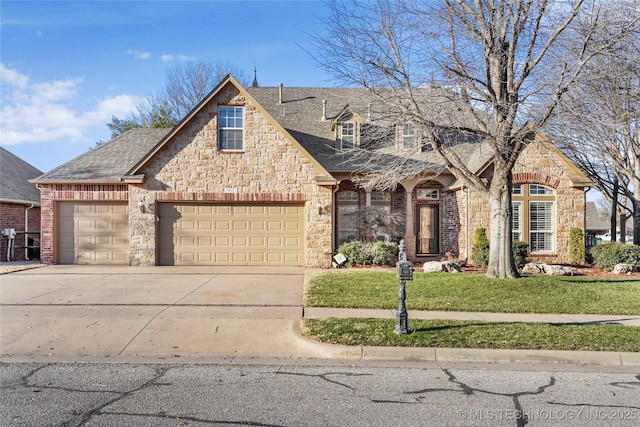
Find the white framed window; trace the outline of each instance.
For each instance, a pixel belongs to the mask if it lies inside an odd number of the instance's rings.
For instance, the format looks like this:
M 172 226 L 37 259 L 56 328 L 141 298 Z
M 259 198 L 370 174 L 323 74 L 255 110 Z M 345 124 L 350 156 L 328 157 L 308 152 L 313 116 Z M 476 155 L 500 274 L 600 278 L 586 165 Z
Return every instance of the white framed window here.
M 549 253 L 554 252 L 554 231 L 555 227 L 554 214 L 554 201 L 530 201 L 529 206 L 529 249 L 531 253 L 538 253 L 545 252 Z
M 554 190 L 548 187 L 536 184 L 530 184 L 529 187 L 529 195 L 551 195 L 555 194 Z
M 416 196 L 418 200 L 439 200 L 439 190 L 437 189 L 417 189 L 416 192 Z
M 416 147 L 416 141 L 415 128 L 413 124 L 409 122 L 403 124 L 402 129 L 401 135 L 402 149 L 412 149 Z
M 512 241 L 522 241 L 522 202 L 517 201 L 512 203 Z
M 543 185 L 522 183 L 512 186 L 512 235 L 513 241 L 527 242 L 529 254 L 545 254 L 554 253 L 556 249 L 556 228 L 555 211 L 556 193 L 554 189 Z
M 226 151 L 243 151 L 243 107 L 235 106 L 218 106 L 218 149 Z
M 356 126 L 355 122 L 341 122 L 339 128 L 339 135 L 340 149 L 345 150 L 354 150 L 356 143 Z

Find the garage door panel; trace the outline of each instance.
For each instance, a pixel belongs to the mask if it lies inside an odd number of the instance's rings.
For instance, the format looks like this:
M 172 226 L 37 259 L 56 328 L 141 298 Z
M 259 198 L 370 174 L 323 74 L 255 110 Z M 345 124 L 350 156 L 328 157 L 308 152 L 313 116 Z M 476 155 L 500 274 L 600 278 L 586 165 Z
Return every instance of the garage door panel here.
M 213 223 L 215 224 L 215 229 L 218 230 L 229 230 L 231 229 L 231 225 L 230 221 L 225 221 L 217 220 Z
M 247 220 L 240 220 L 236 221 L 233 221 L 232 225 L 232 229 L 238 231 L 236 230 L 241 230 L 243 231 L 248 229 L 248 225 L 246 221 Z
M 212 221 L 198 221 L 198 230 L 211 230 L 213 229 L 213 225 Z
M 284 229 L 283 225 L 281 221 L 271 221 L 267 222 L 267 229 L 270 231 L 280 231 Z
M 263 248 L 265 245 L 265 238 L 263 237 L 251 237 L 250 240 L 251 247 L 256 248 Z
M 304 207 L 300 205 L 209 205 L 161 203 L 158 210 L 160 218 L 159 231 L 159 261 L 160 265 L 221 264 L 262 265 L 275 264 L 303 265 L 303 235 Z
M 56 237 L 58 262 L 64 264 L 128 264 L 129 241 L 128 230 L 128 207 L 126 203 L 115 203 L 61 202 L 57 204 L 57 224 Z
M 245 236 L 234 236 L 232 239 L 232 245 L 235 247 L 245 247 L 249 246 L 249 242 L 247 237 Z

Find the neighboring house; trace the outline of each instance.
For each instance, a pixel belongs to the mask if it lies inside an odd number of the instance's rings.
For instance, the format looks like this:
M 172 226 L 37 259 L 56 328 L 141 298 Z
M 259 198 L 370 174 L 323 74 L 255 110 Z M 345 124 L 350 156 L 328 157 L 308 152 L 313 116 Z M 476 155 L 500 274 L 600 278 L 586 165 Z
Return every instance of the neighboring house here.
M 8 231 L 0 234 L 0 262 L 39 259 L 40 223 L 40 192 L 36 186 L 28 181 L 42 175 L 40 171 L 0 146 L 0 230 L 6 230 L 11 229 L 15 231 L 15 237 L 11 239 Z
M 32 181 L 41 187 L 43 208 L 42 259 L 49 263 L 112 263 L 136 265 L 210 265 L 217 264 L 330 266 L 339 242 L 360 237 L 350 212 L 368 207 L 384 213 L 399 213 L 404 225 L 396 236 L 368 236 L 372 238 L 405 238 L 410 259 L 420 261 L 448 254 L 466 260 L 469 256 L 475 227 L 489 227 L 488 205 L 448 173 L 437 160 L 433 159 L 434 170 L 425 170 L 420 176 L 403 181 L 392 191 L 358 187 L 352 180 L 360 165 L 349 155 L 352 148 L 365 143 L 361 132 L 374 127 L 387 128 L 386 137 L 397 138 L 397 150 L 414 150 L 417 157 L 430 158 L 409 124 L 389 127 L 365 90 L 329 88 L 242 88 L 233 77 L 227 77 L 188 115 L 172 130 L 134 129 Z M 514 236 L 531 244 L 531 258 L 555 262 L 569 262 L 568 245 L 570 227 L 584 228 L 585 188 L 592 183 L 552 144 L 542 136 L 528 146 L 513 171 L 515 220 Z M 485 143 L 464 140 L 457 153 L 477 172 L 490 181 L 492 170 Z M 384 155 L 389 162 L 395 157 L 393 149 Z
M 595 202 L 586 202 L 586 216 L 585 233 L 588 235 L 598 236 L 609 232 L 611 228 L 611 224 L 610 219 L 607 214 L 602 214 L 598 209 Z

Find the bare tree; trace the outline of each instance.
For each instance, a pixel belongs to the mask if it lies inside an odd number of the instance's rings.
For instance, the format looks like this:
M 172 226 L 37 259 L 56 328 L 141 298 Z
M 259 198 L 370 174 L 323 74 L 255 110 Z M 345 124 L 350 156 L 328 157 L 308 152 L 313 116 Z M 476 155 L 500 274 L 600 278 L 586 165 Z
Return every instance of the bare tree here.
M 518 278 L 511 247 L 511 171 L 521 152 L 552 115 L 563 95 L 574 83 L 587 63 L 602 51 L 611 47 L 637 25 L 637 14 L 630 15 L 628 22 L 619 22 L 607 40 L 592 36 L 600 31 L 602 20 L 607 19 L 600 1 L 577 0 L 569 2 L 552 2 L 544 0 L 445 0 L 438 1 L 400 0 L 380 0 L 360 3 L 337 0 L 330 2 L 329 37 L 316 38 L 316 60 L 346 84 L 366 87 L 377 97 L 382 107 L 398 113 L 395 123 L 411 121 L 425 138 L 446 169 L 487 200 L 490 208 L 490 258 L 487 275 L 491 277 Z M 452 146 L 460 139 L 443 136 L 443 130 L 451 130 L 487 144 L 493 169 L 493 178 L 487 184 L 468 167 L 462 154 Z M 572 56 L 560 51 L 571 35 L 578 31 L 582 36 L 578 50 L 571 50 Z M 423 94 L 424 87 L 439 88 L 438 96 Z M 550 61 L 552 55 L 565 61 Z M 388 171 L 391 180 L 398 172 Z M 577 26 L 589 21 L 589 26 Z
M 598 183 L 598 188 L 619 206 L 612 210 L 612 224 L 616 225 L 614 215 L 620 215 L 621 227 L 627 210 L 634 218 L 634 244 L 640 244 L 640 135 L 639 131 L 640 117 L 640 34 L 636 31 L 588 64 L 576 84 L 567 93 L 558 107 L 556 117 L 549 124 L 549 131 L 565 142 L 563 150 Z M 611 3 L 610 12 L 620 20 L 627 14 L 640 9 L 640 2 L 636 1 Z M 615 225 L 611 233 L 615 236 Z
M 187 61 L 167 70 L 167 80 L 164 88 L 152 95 L 147 96 L 145 100 L 127 119 L 121 120 L 114 116 L 108 125 L 112 132 L 112 137 L 118 135 L 121 130 L 127 130 L 133 127 L 168 128 L 173 127 L 204 99 L 227 74 L 232 74 L 242 85 L 248 85 L 250 81 L 247 73 L 228 62 L 218 61 L 214 63 L 203 61 Z M 122 126 L 123 122 L 126 126 Z

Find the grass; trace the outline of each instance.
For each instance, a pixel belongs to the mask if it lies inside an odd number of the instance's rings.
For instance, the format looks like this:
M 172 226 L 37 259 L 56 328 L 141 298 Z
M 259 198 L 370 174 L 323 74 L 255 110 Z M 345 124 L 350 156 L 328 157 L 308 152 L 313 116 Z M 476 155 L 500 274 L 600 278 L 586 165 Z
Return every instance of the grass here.
M 536 323 L 497 323 L 474 321 L 432 320 L 409 320 L 410 335 L 398 335 L 393 332 L 396 321 L 388 319 L 304 319 L 304 327 L 307 335 L 322 342 L 347 345 L 466 348 L 499 349 L 575 350 L 640 352 L 640 328 L 617 325 L 542 324 Z
M 304 319 L 303 328 L 306 335 L 322 342 L 349 345 L 429 347 L 510 349 L 616 351 L 640 352 L 640 327 L 616 325 L 530 323 L 509 323 L 445 320 L 409 320 L 410 335 L 398 335 L 394 333 L 395 319 Z M 640 315 L 640 280 L 624 278 L 530 276 L 515 280 L 490 279 L 480 274 L 444 274 L 417 274 L 406 286 L 406 305 L 408 310 L 463 311 L 487 312 Z M 305 299 L 305 305 L 319 307 L 396 309 L 398 300 L 398 282 L 394 271 L 356 271 L 352 270 L 324 274 L 311 280 Z
M 612 314 L 621 315 L 640 315 L 640 279 L 567 276 L 530 276 L 515 280 L 505 279 L 490 279 L 481 274 L 470 274 L 432 273 L 414 275 L 414 280 L 406 283 L 406 305 L 408 310 L 426 310 L 522 313 Z M 383 271 L 331 272 L 315 277 L 310 283 L 304 304 L 313 307 L 364 308 L 393 309 L 397 307 L 398 283 L 395 272 Z

